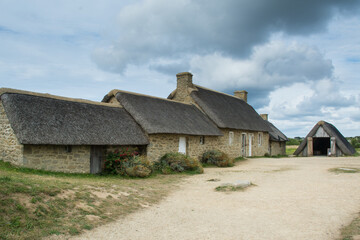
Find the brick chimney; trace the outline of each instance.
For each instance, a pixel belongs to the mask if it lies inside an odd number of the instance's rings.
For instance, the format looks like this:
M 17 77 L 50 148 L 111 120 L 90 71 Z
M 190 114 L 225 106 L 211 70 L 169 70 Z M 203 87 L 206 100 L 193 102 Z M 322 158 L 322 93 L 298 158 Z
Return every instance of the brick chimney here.
M 268 114 L 260 114 L 260 115 L 264 120 L 268 121 Z
M 247 102 L 247 96 L 248 92 L 244 90 L 240 91 L 236 91 L 234 92 L 234 96 L 241 99 L 246 102 Z
M 193 88 L 192 78 L 193 76 L 191 73 L 187 72 L 183 72 L 181 73 L 176 74 L 177 80 L 177 81 L 176 100 L 180 101 L 184 101 L 187 96 L 189 95 L 188 88 Z

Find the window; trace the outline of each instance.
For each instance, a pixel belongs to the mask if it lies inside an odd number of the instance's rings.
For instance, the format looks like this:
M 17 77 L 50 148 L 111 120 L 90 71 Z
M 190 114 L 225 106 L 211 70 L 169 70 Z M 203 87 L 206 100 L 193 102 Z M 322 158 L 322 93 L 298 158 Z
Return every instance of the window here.
M 262 133 L 258 133 L 258 145 L 261 146 L 262 144 Z
M 186 154 L 186 138 L 184 137 L 180 137 L 179 140 L 179 151 L 177 152 L 181 153 Z
M 200 139 L 200 144 L 203 145 L 205 144 L 205 136 L 201 136 Z
M 67 153 L 71 153 L 72 151 L 72 146 L 71 145 L 67 145 L 65 146 L 65 150 Z
M 231 146 L 233 143 L 234 136 L 234 132 L 230 131 L 229 134 L 229 145 Z

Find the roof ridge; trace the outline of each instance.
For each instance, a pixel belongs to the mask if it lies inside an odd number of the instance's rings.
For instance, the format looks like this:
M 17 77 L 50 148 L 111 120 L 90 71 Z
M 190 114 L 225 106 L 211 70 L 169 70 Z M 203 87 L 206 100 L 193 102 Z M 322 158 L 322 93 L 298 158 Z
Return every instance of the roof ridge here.
M 194 105 L 190 103 L 187 103 L 175 100 L 165 98 L 149 95 L 128 91 L 116 89 L 112 89 L 107 95 L 109 95 L 109 94 L 114 96 L 118 93 L 125 93 L 140 96 L 152 98 L 156 99 L 165 100 L 165 101 L 179 103 L 187 105 Z
M 192 84 L 196 87 L 199 87 L 204 89 L 210 91 L 221 94 L 232 97 L 239 100 L 243 100 L 239 98 L 233 95 L 232 95 L 222 92 L 208 88 L 195 84 Z M 249 102 L 248 104 L 250 105 Z
M 53 95 L 46 93 L 40 93 L 29 91 L 22 90 L 9 88 L 0 88 L 0 96 L 6 93 L 15 94 L 20 94 L 34 96 L 47 98 L 60 100 L 74 102 L 90 104 L 95 105 L 105 106 L 110 107 L 112 107 L 123 108 L 120 106 L 108 103 L 102 102 L 98 102 L 85 99 L 76 98 L 72 98 L 54 95 Z

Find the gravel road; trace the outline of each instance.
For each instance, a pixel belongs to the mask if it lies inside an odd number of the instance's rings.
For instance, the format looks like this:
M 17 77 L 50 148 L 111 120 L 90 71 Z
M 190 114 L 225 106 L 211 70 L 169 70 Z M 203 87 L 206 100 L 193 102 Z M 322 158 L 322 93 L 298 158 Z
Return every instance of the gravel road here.
M 278 240 L 285 239 L 327 240 L 339 237 L 339 229 L 344 225 L 348 225 L 360 210 L 360 173 L 346 173 L 336 174 L 327 170 L 334 167 L 360 168 L 360 157 L 333 158 L 323 157 L 313 157 L 311 158 L 289 158 L 275 159 L 265 158 L 251 159 L 231 168 L 205 168 L 205 174 L 192 176 L 185 179 L 180 189 L 174 192 L 159 204 L 144 209 L 117 221 L 87 232 L 72 239 L 163 239 L 238 239 L 265 240 L 274 239 Z M 216 192 L 214 188 L 224 183 L 231 183 L 238 180 L 249 180 L 257 185 L 242 191 L 226 193 L 222 192 Z M 210 179 L 219 179 L 219 181 L 206 181 Z

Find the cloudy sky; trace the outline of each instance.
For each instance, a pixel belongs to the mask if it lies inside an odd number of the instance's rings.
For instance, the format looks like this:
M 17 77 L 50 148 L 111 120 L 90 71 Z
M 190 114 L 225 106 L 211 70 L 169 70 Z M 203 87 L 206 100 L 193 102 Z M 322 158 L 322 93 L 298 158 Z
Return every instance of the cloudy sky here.
M 176 86 L 176 72 L 192 71 L 194 83 L 231 94 L 236 90 L 245 90 L 249 91 L 248 102 L 260 113 L 268 113 L 271 121 L 289 137 L 304 136 L 319 119 L 331 122 L 346 136 L 359 136 L 360 130 L 360 0 L 307 0 L 299 1 L 277 0 L 230 0 L 220 1 L 198 0 L 179 0 L 175 1 L 159 0 L 131 1 L 105 0 L 101 1 L 69 0 L 54 1 L 40 0 L 0 0 L 0 87 L 6 87 L 100 101 L 105 94 L 114 88 L 162 97 L 166 97 Z

